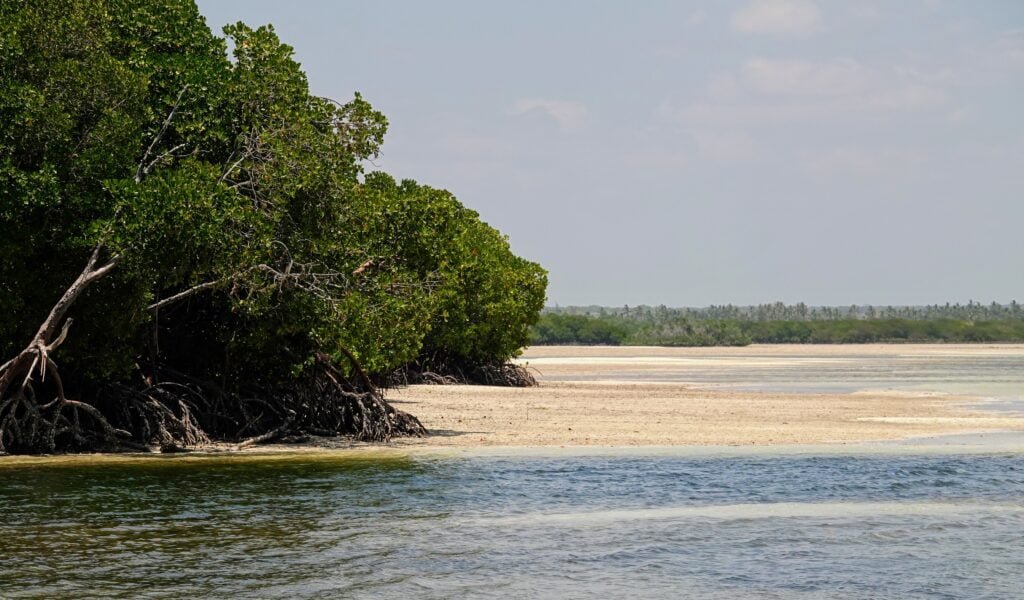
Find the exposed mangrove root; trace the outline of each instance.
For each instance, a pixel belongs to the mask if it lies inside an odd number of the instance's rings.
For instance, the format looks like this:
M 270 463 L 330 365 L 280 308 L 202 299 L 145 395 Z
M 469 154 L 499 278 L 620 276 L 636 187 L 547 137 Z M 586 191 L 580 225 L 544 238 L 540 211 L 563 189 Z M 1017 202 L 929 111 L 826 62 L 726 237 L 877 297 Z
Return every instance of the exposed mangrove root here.
M 378 389 L 361 390 L 362 382 L 349 380 L 338 366 L 318 357 L 317 367 L 309 377 L 261 396 L 243 396 L 185 381 L 166 381 L 139 389 L 119 382 L 101 389 L 93 403 L 65 398 L 56 365 L 49 359 L 45 383 L 28 381 L 0 402 L 0 453 L 47 453 L 90 450 L 138 450 L 172 452 L 201 448 L 215 442 L 233 443 L 239 449 L 288 437 L 317 436 L 342 436 L 365 442 L 386 442 L 395 437 L 427 435 L 421 421 L 389 404 Z M 54 399 L 44 403 L 38 401 L 41 388 Z
M 179 451 L 208 444 L 212 441 L 201 421 L 208 408 L 206 400 L 199 390 L 187 385 L 174 382 L 165 382 L 138 390 L 122 384 L 115 384 L 102 391 L 100 404 L 110 416 L 111 420 L 124 430 L 132 433 L 132 439 L 136 444 L 164 452 Z
M 152 365 L 160 380 L 149 377 L 144 388 L 117 382 L 95 392 L 91 402 L 67 398 L 58 367 L 51 355 L 67 337 L 72 319 L 64 319 L 68 309 L 88 285 L 112 270 L 119 260 L 116 256 L 98 267 L 101 248 L 97 247 L 79 277 L 58 301 L 28 346 L 0 368 L 0 453 L 47 453 L 81 450 L 139 450 L 182 451 L 220 441 L 234 442 L 240 448 L 295 435 L 348 436 L 360 441 L 381 442 L 399 436 L 423 436 L 428 432 L 415 417 L 399 410 L 387 402 L 351 353 L 344 352 L 355 377 L 351 377 L 325 355 L 317 353 L 315 367 L 305 378 L 282 386 L 254 383 L 247 395 L 226 391 L 215 385 L 161 365 Z
M 485 385 L 500 385 L 512 387 L 531 387 L 537 385 L 537 380 L 526 366 L 513 363 L 482 364 L 475 369 L 475 376 L 479 382 Z
M 346 380 L 343 373 L 322 354 L 316 355 L 322 376 L 316 379 L 316 390 L 322 398 L 330 400 L 318 405 L 316 429 L 322 429 L 325 424 L 328 431 L 341 427 L 353 431 L 356 438 L 365 441 L 384 441 L 396 436 L 423 436 L 428 432 L 416 417 L 396 409 L 384 400 L 383 396 L 350 353 L 344 352 L 359 376 L 359 382 L 365 389 L 359 390 Z M 312 427 L 307 430 L 313 432 Z
M 161 375 L 170 379 L 141 390 L 122 385 L 111 386 L 104 395 L 103 410 L 112 415 L 110 420 L 123 430 L 132 432 L 132 443 L 166 452 L 200 447 L 217 441 L 234 443 L 236 449 L 272 442 L 286 437 L 319 436 L 343 436 L 365 442 L 385 442 L 395 437 L 427 435 L 427 431 L 415 417 L 397 409 L 387 402 L 377 388 L 363 389 L 370 379 L 359 377 L 354 381 L 324 355 L 317 353 L 315 370 L 305 378 L 268 393 L 256 386 L 255 394 L 246 396 L 226 392 L 214 384 L 190 378 L 172 369 L 161 370 Z
M 509 362 L 496 362 L 477 364 L 467 364 L 463 361 L 444 360 L 440 361 L 434 360 L 427 364 L 419 362 L 411 363 L 387 376 L 385 383 L 390 386 L 400 386 L 414 384 L 440 385 L 471 384 L 512 387 L 531 387 L 537 385 L 537 380 L 526 366 Z
M 0 453 L 15 452 L 53 452 L 65 438 L 71 440 L 71 445 L 102 447 L 121 445 L 131 434 L 112 426 L 102 413 L 90 404 L 67 398 L 57 365 L 50 356 L 65 340 L 72 321 L 63 319 L 72 305 L 89 285 L 109 273 L 121 260 L 116 254 L 103 264 L 98 264 L 103 245 L 97 245 L 83 270 L 54 306 L 26 348 L 0 367 Z

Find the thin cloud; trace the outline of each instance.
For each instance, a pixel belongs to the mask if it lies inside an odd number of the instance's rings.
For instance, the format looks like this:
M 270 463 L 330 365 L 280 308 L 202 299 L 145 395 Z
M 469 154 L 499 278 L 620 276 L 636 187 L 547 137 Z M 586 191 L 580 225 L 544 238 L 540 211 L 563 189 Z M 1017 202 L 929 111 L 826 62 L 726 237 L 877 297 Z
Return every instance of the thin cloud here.
M 706 93 L 709 98 L 719 101 L 730 101 L 734 100 L 738 97 L 740 90 L 740 86 L 735 76 L 729 73 L 725 73 L 713 77 L 706 87 Z
M 789 59 L 784 60 L 755 57 L 745 60 L 735 74 L 716 73 L 705 87 L 706 99 L 680 103 L 664 102 L 658 109 L 662 117 L 691 127 L 734 128 L 799 122 L 832 121 L 862 116 L 940 108 L 948 110 L 949 94 L 943 86 L 936 85 L 915 71 L 896 67 L 883 70 L 873 68 L 851 59 L 838 59 L 819 61 Z
M 925 157 L 921 151 L 912 149 L 851 147 L 836 147 L 825 150 L 820 149 L 803 153 L 801 160 L 803 167 L 812 174 L 825 177 L 836 175 L 876 176 L 886 173 L 905 173 L 909 170 L 919 167 L 925 163 Z
M 698 9 L 690 13 L 685 22 L 686 25 L 692 27 L 698 26 L 704 24 L 707 19 L 707 12 Z
M 881 17 L 881 11 L 876 5 L 862 0 L 857 2 L 848 3 L 847 9 L 849 14 L 855 18 L 862 19 L 876 19 Z
M 921 85 L 909 84 L 892 89 L 882 90 L 861 98 L 861 107 L 866 110 L 900 111 L 931 107 L 942 104 L 946 101 L 948 96 L 946 92 L 937 88 Z
M 764 58 L 751 58 L 744 62 L 741 71 L 742 79 L 747 88 L 758 93 L 798 95 L 846 95 L 865 91 L 872 83 L 873 75 L 869 69 L 852 59 L 838 59 L 827 61 L 789 60 L 779 60 Z
M 507 149 L 497 138 L 470 133 L 456 131 L 445 135 L 441 140 L 441 146 L 446 151 L 458 155 L 478 156 L 483 155 L 494 155 L 504 153 Z
M 763 34 L 783 36 L 800 36 L 812 34 L 820 29 L 821 19 L 821 12 L 815 3 L 810 0 L 753 0 L 733 14 L 730 23 L 733 30 L 745 34 Z
M 1011 31 L 1005 32 L 997 38 L 991 47 L 991 53 L 995 61 L 1003 66 L 1013 70 L 1017 70 L 1024 69 L 1024 28 Z
M 691 132 L 691 135 L 696 142 L 698 151 L 701 156 L 720 162 L 730 163 L 743 162 L 754 158 L 757 153 L 757 143 L 751 136 L 741 131 L 722 131 L 699 130 Z
M 947 103 L 948 95 L 942 90 L 920 86 L 904 86 L 892 89 L 858 95 L 784 102 L 742 104 L 738 103 L 697 102 L 679 105 L 664 101 L 658 110 L 659 114 L 670 120 L 689 125 L 748 126 L 774 125 L 797 122 L 826 121 L 885 113 L 892 113 L 939 107 Z
M 624 163 L 632 167 L 655 169 L 663 169 L 678 170 L 686 167 L 691 163 L 691 159 L 685 152 L 671 151 L 667 152 L 649 152 L 625 156 Z
M 512 115 L 520 115 L 535 111 L 540 111 L 546 114 L 555 121 L 561 130 L 571 130 L 580 128 L 584 125 L 590 114 L 590 110 L 586 105 L 579 102 L 563 100 L 529 98 L 518 100 L 511 109 Z

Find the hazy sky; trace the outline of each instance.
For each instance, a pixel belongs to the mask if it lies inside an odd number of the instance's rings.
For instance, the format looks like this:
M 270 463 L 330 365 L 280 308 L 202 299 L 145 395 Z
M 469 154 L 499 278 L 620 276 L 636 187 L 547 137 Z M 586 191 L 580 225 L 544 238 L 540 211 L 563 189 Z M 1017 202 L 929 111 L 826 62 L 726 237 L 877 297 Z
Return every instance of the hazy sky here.
M 510 238 L 514 251 L 543 264 L 550 271 L 549 304 L 665 304 L 673 306 L 782 301 L 818 304 L 911 304 L 969 300 L 1024 300 L 1024 2 L 1019 0 L 889 1 L 742 0 L 733 2 L 623 1 L 260 1 L 199 0 L 200 6 L 214 30 L 229 22 L 272 23 L 308 72 L 313 92 L 345 100 L 358 90 L 391 120 L 379 169 L 450 190 Z

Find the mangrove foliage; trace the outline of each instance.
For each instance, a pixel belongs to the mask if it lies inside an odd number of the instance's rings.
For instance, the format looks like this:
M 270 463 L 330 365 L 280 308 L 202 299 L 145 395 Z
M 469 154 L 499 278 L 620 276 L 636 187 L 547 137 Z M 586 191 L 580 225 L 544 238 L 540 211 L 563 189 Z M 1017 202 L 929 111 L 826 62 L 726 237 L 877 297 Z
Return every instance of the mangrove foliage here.
M 547 273 L 539 266 L 512 254 L 507 239 L 446 191 L 363 169 L 380 152 L 388 120 L 358 94 L 344 102 L 312 94 L 306 76 L 273 28 L 234 24 L 214 34 L 191 0 L 0 0 L 0 355 L 11 359 L 0 367 L 0 452 L 45 452 L 101 448 L 187 448 L 218 439 L 243 445 L 299 434 L 350 435 L 365 441 L 425 433 L 419 421 L 386 402 L 379 385 L 418 378 L 528 384 L 523 372 L 507 363 L 524 345 L 544 303 Z

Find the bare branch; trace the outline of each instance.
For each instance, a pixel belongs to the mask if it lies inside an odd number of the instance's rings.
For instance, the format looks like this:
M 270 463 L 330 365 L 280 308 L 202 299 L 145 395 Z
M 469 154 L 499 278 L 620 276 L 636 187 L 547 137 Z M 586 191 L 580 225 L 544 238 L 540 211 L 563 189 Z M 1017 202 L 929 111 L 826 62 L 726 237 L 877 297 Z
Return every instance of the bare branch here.
M 186 84 L 180 91 L 170 111 L 157 134 L 153 139 L 139 163 L 134 179 L 135 183 L 140 183 L 147 171 L 146 166 L 150 156 L 152 155 L 154 149 L 163 137 L 170 125 L 185 93 L 189 86 Z
M 122 257 L 118 255 L 113 256 L 106 264 L 99 268 L 95 267 L 102 245 L 97 245 L 83 270 L 78 277 L 67 289 L 64 294 L 53 307 L 47 318 L 40 327 L 32 343 L 46 345 L 47 341 L 53 336 L 70 306 L 81 294 L 88 285 L 109 273 L 113 269 L 121 262 Z
M 183 148 L 188 144 L 182 143 L 162 153 L 155 158 L 143 169 L 142 174 L 147 176 L 154 166 L 162 163 L 165 159 L 172 158 L 180 158 L 196 152 L 196 149 L 189 153 L 178 155 L 173 154 Z M 140 180 L 136 180 L 137 184 Z
M 146 310 L 154 311 L 184 299 L 204 290 L 216 287 L 229 282 L 241 276 L 241 273 L 237 273 L 230 276 L 207 282 L 194 286 L 183 291 L 163 299 L 148 306 Z
M 46 351 L 51 352 L 62 344 L 65 340 L 67 336 L 69 328 L 73 321 L 73 318 L 69 318 L 65 321 L 60 333 L 57 338 L 46 346 Z
M 250 136 L 247 136 L 247 146 L 246 151 L 242 153 L 238 160 L 231 164 L 225 171 L 219 179 L 219 182 L 224 182 L 244 160 L 250 156 L 251 143 L 249 143 Z
M 120 255 L 115 253 L 105 265 L 90 272 L 83 283 L 87 284 L 106 275 L 110 271 L 118 265 L 124 258 Z

